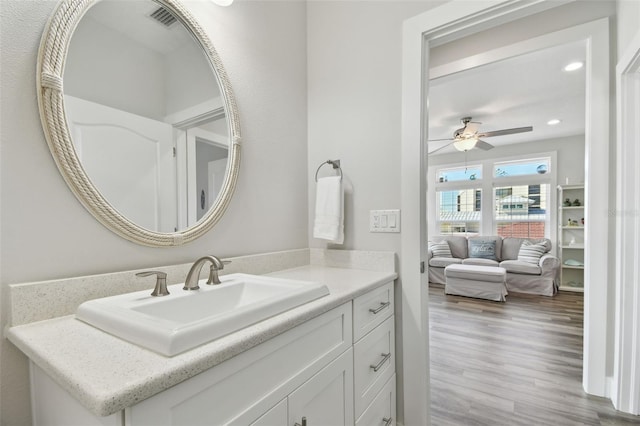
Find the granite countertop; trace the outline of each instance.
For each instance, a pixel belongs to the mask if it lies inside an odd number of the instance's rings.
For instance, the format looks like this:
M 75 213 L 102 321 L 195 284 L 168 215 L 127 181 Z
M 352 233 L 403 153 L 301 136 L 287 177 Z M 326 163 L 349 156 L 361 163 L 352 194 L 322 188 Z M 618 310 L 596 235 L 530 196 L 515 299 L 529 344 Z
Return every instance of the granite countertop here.
M 223 362 L 300 324 L 397 278 L 397 273 L 309 265 L 267 274 L 271 276 L 325 283 L 330 291 L 328 295 L 173 357 L 165 357 L 103 332 L 78 320 L 71 315 L 14 327 L 7 330 L 7 338 L 91 412 L 99 416 L 108 416 L 135 404 Z

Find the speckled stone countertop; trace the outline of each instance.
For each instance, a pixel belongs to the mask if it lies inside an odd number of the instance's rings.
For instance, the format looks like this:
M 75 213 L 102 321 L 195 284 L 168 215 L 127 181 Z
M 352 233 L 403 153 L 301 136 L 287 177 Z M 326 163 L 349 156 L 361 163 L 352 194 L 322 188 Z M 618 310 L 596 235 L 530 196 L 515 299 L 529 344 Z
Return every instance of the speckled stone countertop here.
M 72 315 L 17 326 L 7 329 L 6 337 L 91 412 L 99 416 L 107 416 L 137 403 L 219 364 L 228 359 L 296 326 L 397 278 L 396 272 L 391 272 L 309 265 L 267 274 L 277 277 L 322 282 L 331 290 L 329 295 L 280 314 L 224 337 L 173 357 L 165 357 L 105 333 L 78 320 Z

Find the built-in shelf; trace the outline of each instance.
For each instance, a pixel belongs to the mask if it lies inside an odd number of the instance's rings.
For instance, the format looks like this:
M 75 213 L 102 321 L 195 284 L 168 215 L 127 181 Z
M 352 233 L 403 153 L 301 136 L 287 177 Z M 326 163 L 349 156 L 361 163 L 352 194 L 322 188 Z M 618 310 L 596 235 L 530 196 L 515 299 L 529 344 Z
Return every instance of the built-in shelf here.
M 571 263 L 584 263 L 585 251 L 584 241 L 585 233 L 584 218 L 585 212 L 584 185 L 558 185 L 557 190 L 557 235 L 556 246 L 561 265 L 560 272 L 560 290 L 578 292 L 583 292 L 584 274 L 584 266 L 565 265 L 564 262 L 570 259 L 577 261 Z M 564 206 L 565 199 L 572 203 L 577 199 L 581 206 Z
M 585 288 L 581 287 L 564 286 L 560 286 L 559 289 L 561 291 L 566 291 L 583 293 Z

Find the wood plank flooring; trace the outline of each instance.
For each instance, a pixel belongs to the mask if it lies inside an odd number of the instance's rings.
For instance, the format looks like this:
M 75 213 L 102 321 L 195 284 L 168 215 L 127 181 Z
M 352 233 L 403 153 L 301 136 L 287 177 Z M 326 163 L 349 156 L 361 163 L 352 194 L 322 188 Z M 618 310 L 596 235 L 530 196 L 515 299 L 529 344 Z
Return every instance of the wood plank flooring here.
M 563 292 L 554 297 L 510 294 L 505 303 L 445 295 L 443 286 L 430 284 L 430 295 L 431 418 L 433 426 L 486 425 L 532 426 L 611 425 L 640 425 L 640 418 L 615 411 L 609 400 L 588 395 L 582 389 L 582 349 L 583 299 L 582 294 Z

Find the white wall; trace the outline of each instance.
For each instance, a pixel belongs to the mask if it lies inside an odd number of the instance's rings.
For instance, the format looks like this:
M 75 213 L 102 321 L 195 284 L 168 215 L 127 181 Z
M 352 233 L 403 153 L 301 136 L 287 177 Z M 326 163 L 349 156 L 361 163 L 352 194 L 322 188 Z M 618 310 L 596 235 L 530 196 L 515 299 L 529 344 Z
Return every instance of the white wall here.
M 311 177 L 322 162 L 328 159 L 340 159 L 347 193 L 345 211 L 345 239 L 343 247 L 348 249 L 389 250 L 400 254 L 400 234 L 369 233 L 369 209 L 400 209 L 401 168 L 400 147 L 401 121 L 402 21 L 443 3 L 434 1 L 395 1 L 313 1 L 308 3 L 308 37 L 309 173 Z M 397 306 L 396 339 L 398 379 L 397 388 L 397 401 L 403 401 L 402 350 L 401 309 Z M 313 238 L 311 233 L 315 206 L 315 183 L 312 179 L 309 183 L 309 223 L 311 247 L 325 247 L 327 243 Z M 399 422 L 403 419 L 403 404 L 397 405 Z M 320 175 L 333 173 L 330 166 L 324 166 Z
M 347 192 L 344 248 L 400 251 L 400 234 L 374 234 L 369 232 L 369 209 L 400 209 L 400 145 L 402 21 L 443 3 L 434 1 L 343 1 L 319 2 L 313 1 L 308 4 L 309 169 L 312 174 L 322 162 L 328 159 L 341 159 Z M 309 187 L 310 232 L 312 228 L 315 201 L 315 184 L 312 180 Z M 310 246 L 325 247 L 325 242 L 310 237 Z M 331 173 L 331 166 L 324 166 L 320 175 Z
M 65 93 L 73 96 L 160 121 L 167 115 L 166 110 L 165 82 L 166 76 L 163 55 L 134 42 L 129 38 L 98 22 L 90 17 L 86 17 L 78 26 L 71 41 L 65 67 L 64 83 Z M 115 80 L 119 84 L 112 84 Z
M 640 21 L 640 1 L 636 0 L 617 0 L 617 35 L 618 43 L 617 56 L 621 57 L 624 52 L 640 29 L 639 23 Z
M 217 7 L 211 2 L 188 2 L 214 42 L 228 73 L 237 98 L 243 136 L 241 170 L 236 194 L 226 214 L 214 229 L 197 241 L 182 247 L 166 249 L 147 248 L 125 241 L 102 226 L 82 207 L 65 185 L 51 157 L 41 129 L 35 90 L 36 55 L 43 28 L 57 2 L 49 1 L 1 0 L 1 81 L 0 172 L 1 232 L 0 236 L 1 330 L 6 325 L 7 284 L 190 262 L 209 252 L 223 257 L 308 247 L 306 59 L 306 6 L 304 2 L 276 2 L 243 1 L 226 8 Z M 1 385 L 1 425 L 21 425 L 30 423 L 27 367 L 26 358 L 5 339 L 0 339 Z
M 608 16 L 614 16 L 616 12 L 616 5 L 615 0 L 578 0 L 569 4 L 538 13 L 523 19 L 504 24 L 498 27 L 476 33 L 471 36 L 459 39 L 430 50 L 430 67 L 434 67 L 475 54 L 522 41 L 547 33 L 589 22 Z M 637 0 L 628 0 L 634 2 Z

